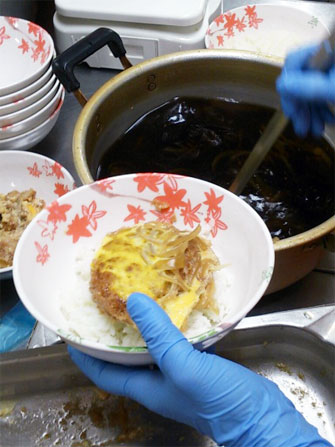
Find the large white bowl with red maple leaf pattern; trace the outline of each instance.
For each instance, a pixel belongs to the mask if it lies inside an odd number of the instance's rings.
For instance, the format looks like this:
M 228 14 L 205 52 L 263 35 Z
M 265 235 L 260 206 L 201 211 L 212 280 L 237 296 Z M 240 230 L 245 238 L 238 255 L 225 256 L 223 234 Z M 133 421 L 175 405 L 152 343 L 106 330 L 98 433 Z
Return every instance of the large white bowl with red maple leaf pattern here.
M 70 292 L 62 299 L 71 300 L 71 293 L 64 285 L 72 283 L 76 273 L 76 258 L 83 249 L 92 257 L 92 250 L 99 248 L 104 235 L 123 227 L 155 220 L 173 221 L 177 228 L 191 230 L 200 223 L 203 235 L 211 241 L 213 249 L 224 267 L 224 274 L 231 284 L 219 299 L 224 300 L 227 310 L 225 318 L 216 326 L 190 339 L 198 349 L 204 349 L 216 342 L 232 329 L 255 305 L 265 292 L 272 274 L 274 263 L 274 250 L 270 233 L 260 216 L 239 197 L 216 185 L 198 179 L 176 175 L 156 173 L 141 173 L 113 177 L 83 186 L 59 198 L 39 214 L 24 231 L 16 249 L 13 266 L 13 276 L 17 291 L 24 305 L 37 320 L 63 338 L 66 342 L 95 357 L 109 361 L 124 364 L 150 364 L 152 360 L 145 346 L 140 347 L 126 346 L 110 346 L 74 334 L 67 329 L 69 324 L 61 310 L 59 295 L 66 290 Z M 160 212 L 154 205 L 155 199 L 167 203 L 169 208 Z
M 208 49 L 241 50 L 248 51 L 269 57 L 283 59 L 288 52 L 299 46 L 320 41 L 328 36 L 329 32 L 327 28 L 318 17 L 306 11 L 302 11 L 300 7 L 296 8 L 290 5 L 278 4 L 249 4 L 229 10 L 215 18 L 208 28 L 205 38 L 205 44 Z
M 11 191 L 16 190 L 20 192 L 33 188 L 36 192 L 36 197 L 44 200 L 48 205 L 74 188 L 74 179 L 70 173 L 56 161 L 40 154 L 30 152 L 14 151 L 0 151 L 0 164 L 1 168 L 0 185 L 0 194 L 6 194 Z M 12 274 L 12 267 L 8 267 L 0 269 L 0 279 L 10 278 Z M 40 221 L 39 224 L 42 232 L 48 233 L 49 229 L 49 223 Z
M 19 18 L 0 16 L 0 57 L 2 68 L 0 71 L 0 96 L 4 96 L 24 88 L 38 79 L 47 71 L 54 53 L 54 45 L 51 36 L 42 28 L 36 24 Z

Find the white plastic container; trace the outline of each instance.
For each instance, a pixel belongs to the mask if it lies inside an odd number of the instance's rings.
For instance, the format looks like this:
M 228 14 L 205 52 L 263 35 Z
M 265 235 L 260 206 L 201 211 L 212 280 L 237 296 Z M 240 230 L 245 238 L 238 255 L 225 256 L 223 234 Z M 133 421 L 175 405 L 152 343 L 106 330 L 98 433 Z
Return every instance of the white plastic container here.
M 164 3 L 153 0 L 122 0 L 100 0 L 99 7 L 90 0 L 55 0 L 56 12 L 54 19 L 55 41 L 58 51 L 62 52 L 83 37 L 100 27 L 108 27 L 117 32 L 120 36 L 127 52 L 127 57 L 133 65 L 137 64 L 147 59 L 177 51 L 205 48 L 204 39 L 206 31 L 210 23 L 220 12 L 221 0 L 170 0 Z M 114 58 L 108 47 L 106 46 L 85 61 L 92 67 L 122 69 L 119 60 Z

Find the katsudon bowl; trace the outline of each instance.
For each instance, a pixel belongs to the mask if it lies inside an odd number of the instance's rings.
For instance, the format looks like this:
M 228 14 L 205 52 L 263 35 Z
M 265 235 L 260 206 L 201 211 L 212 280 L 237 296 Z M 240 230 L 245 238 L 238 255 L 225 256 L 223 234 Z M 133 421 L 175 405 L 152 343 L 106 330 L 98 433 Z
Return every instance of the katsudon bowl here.
M 19 215 L 20 211 L 20 204 L 23 209 L 27 207 L 30 214 L 34 215 L 37 211 L 34 207 L 33 202 L 26 200 L 22 200 L 25 191 L 32 190 L 35 195 L 36 201 L 43 201 L 46 206 L 67 192 L 74 188 L 74 179 L 68 171 L 56 161 L 43 155 L 31 152 L 5 150 L 0 152 L 0 165 L 1 169 L 0 182 L 0 196 L 6 196 L 16 191 L 22 196 L 5 200 L 0 200 L 0 280 L 12 278 L 12 264 L 2 262 L 10 252 L 11 259 L 15 248 L 14 243 L 19 233 L 19 230 L 23 227 L 26 215 Z M 6 216 L 2 216 L 5 209 Z M 43 229 L 47 232 L 47 227 Z
M 80 187 L 60 198 L 36 217 L 25 230 L 19 242 L 14 256 L 13 273 L 14 281 L 19 297 L 29 312 L 41 323 L 56 333 L 66 342 L 80 350 L 97 358 L 116 363 L 130 365 L 152 364 L 152 359 L 136 328 L 116 321 L 100 310 L 92 298 L 90 290 L 91 262 L 105 235 L 123 228 L 154 221 L 173 223 L 177 229 L 191 232 L 200 225 L 202 237 L 211 243 L 211 248 L 219 260 L 220 268 L 214 273 L 216 309 L 215 315 L 193 310 L 189 317 L 185 335 L 196 348 L 202 350 L 214 344 L 235 327 L 238 323 L 256 304 L 265 292 L 271 278 L 274 265 L 274 249 L 270 234 L 263 221 L 254 210 L 241 199 L 221 187 L 195 178 L 159 173 L 142 173 L 113 177 Z M 50 223 L 50 232 L 42 232 L 41 221 Z

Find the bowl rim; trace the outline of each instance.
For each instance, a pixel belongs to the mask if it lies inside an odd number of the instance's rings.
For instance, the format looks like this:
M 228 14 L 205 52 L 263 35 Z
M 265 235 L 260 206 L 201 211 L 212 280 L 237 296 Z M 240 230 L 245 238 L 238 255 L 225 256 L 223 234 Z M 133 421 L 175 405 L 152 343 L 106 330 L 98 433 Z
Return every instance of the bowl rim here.
M 251 2 L 246 4 L 234 7 L 222 12 L 217 16 L 212 19 L 208 25 L 204 39 L 204 42 L 206 49 L 210 49 L 209 44 L 209 37 L 208 32 L 216 19 L 220 18 L 222 15 L 235 13 L 243 10 L 247 6 L 255 6 L 259 9 L 260 8 L 264 8 L 270 10 L 279 9 L 288 13 L 292 12 L 292 10 L 299 14 L 300 16 L 304 15 L 308 18 L 312 19 L 313 15 L 309 11 L 300 9 L 294 5 L 284 4 L 259 3 L 255 3 Z M 318 16 L 318 22 L 327 33 L 330 34 L 327 26 Z M 269 55 L 269 57 L 273 57 L 279 61 L 284 62 L 285 57 Z M 229 48 L 219 48 L 217 46 L 211 49 L 229 50 Z M 262 55 L 264 57 L 268 57 L 267 53 L 258 52 L 258 54 Z M 245 51 L 243 50 L 236 49 L 236 51 Z M 257 31 L 257 29 L 253 29 L 253 31 Z
M 29 137 L 35 133 L 38 134 L 45 126 L 49 124 L 49 122 L 55 120 L 58 115 L 62 105 L 64 101 L 65 93 L 65 89 L 63 89 L 63 91 L 62 96 L 61 96 L 56 108 L 52 114 L 45 120 L 40 124 L 38 126 L 34 127 L 26 132 L 12 137 L 10 138 L 0 140 L 0 152 L 4 151 L 15 150 L 17 149 L 3 149 L 1 148 L 2 144 L 14 143 L 18 141 Z M 20 152 L 24 150 L 23 148 Z
M 46 71 L 36 80 L 30 84 L 16 91 L 6 95 L 0 95 L 0 105 L 2 106 L 10 104 L 14 101 L 17 96 L 23 96 L 23 100 L 24 99 L 37 91 L 41 87 L 45 85 L 53 75 L 51 62 Z
M 273 242 L 276 252 L 282 251 L 287 249 L 299 247 L 307 243 L 312 243 L 315 241 L 320 239 L 335 230 L 335 214 L 323 222 L 316 226 L 310 229 L 296 235 L 283 239 Z
M 156 68 L 163 66 L 168 69 L 173 68 L 175 64 L 182 63 L 186 64 L 194 61 L 209 62 L 218 60 L 224 64 L 226 60 L 245 61 L 262 66 L 265 65 L 277 70 L 279 75 L 284 61 L 274 58 L 244 50 L 233 50 L 207 49 L 205 48 L 180 51 L 159 56 L 144 61 L 118 73 L 99 87 L 89 98 L 87 102 L 80 112 L 74 127 L 72 142 L 72 153 L 76 171 L 83 184 L 88 184 L 94 181 L 87 163 L 86 154 L 84 149 L 87 136 L 87 130 L 92 119 L 93 120 L 99 108 L 104 102 L 116 89 L 123 88 L 127 88 L 127 84 L 131 82 L 133 78 L 154 72 Z
M 54 84 L 50 83 L 50 88 L 46 91 L 42 97 L 27 106 L 23 107 L 22 108 L 11 113 L 0 116 L 0 121 L 5 120 L 15 119 L 22 114 L 27 113 L 29 114 L 25 117 L 12 124 L 14 126 L 15 124 L 25 120 L 37 114 L 43 110 L 45 106 L 50 105 L 53 100 L 55 99 L 56 93 L 59 89 L 59 85 L 60 83 L 56 77 Z M 39 107 L 41 103 L 45 102 L 47 99 L 47 103 L 41 108 L 38 108 L 32 115 L 30 111 L 37 107 Z M 48 82 L 45 86 L 50 82 Z
M 46 113 L 48 109 L 52 110 L 55 105 L 57 104 L 61 97 L 64 89 L 63 85 L 60 82 L 53 97 L 51 99 L 43 108 L 39 110 L 25 118 L 11 125 L 9 125 L 8 129 L 10 132 L 8 138 L 5 137 L 0 139 L 1 140 L 7 140 L 12 137 L 10 135 L 11 131 L 16 132 L 19 127 L 28 125 L 36 119 Z M 0 128 L 0 135 L 2 134 L 6 135 L 7 128 L 4 130 Z M 13 135 L 13 137 L 23 135 L 20 131 L 18 135 Z M 48 115 L 42 122 L 46 121 L 49 117 Z
M 11 112 L 0 115 L 0 118 L 9 114 L 17 112 L 27 107 L 28 107 L 38 101 L 44 94 L 50 90 L 52 85 L 54 84 L 56 79 L 57 79 L 55 75 L 51 75 L 51 76 L 44 85 L 43 85 L 38 89 L 27 96 L 17 101 L 17 105 L 22 105 L 22 107 L 18 108 Z M 15 102 L 11 102 L 7 104 L 0 105 L 0 113 L 6 108 L 13 107 L 13 105 L 16 105 Z M 29 102 L 29 106 L 25 105 L 25 102 Z M 38 98 L 37 100 L 34 98 Z
M 268 277 L 263 279 L 259 284 L 256 291 L 248 301 L 248 304 L 234 316 L 234 320 L 230 322 L 222 321 L 212 327 L 204 332 L 188 339 L 193 345 L 205 339 L 207 340 L 219 334 L 224 334 L 228 328 L 232 328 L 243 318 L 244 318 L 257 303 L 264 294 L 269 284 L 273 272 L 275 259 L 274 248 L 269 230 L 264 222 L 254 209 L 239 197 L 224 188 L 209 182 L 199 179 L 186 176 L 182 176 L 190 181 L 196 183 L 205 184 L 220 190 L 227 196 L 231 196 L 239 205 L 248 210 L 261 228 L 264 236 L 264 241 L 267 247 L 267 255 Z M 36 220 L 36 216 L 21 236 L 14 254 L 13 267 L 13 278 L 16 289 L 21 301 L 29 312 L 41 323 L 57 334 L 63 339 L 71 343 L 75 342 L 81 346 L 101 352 L 128 353 L 139 355 L 148 354 L 150 350 L 145 346 L 111 346 L 81 337 L 77 337 L 60 328 L 55 324 L 44 317 L 37 308 L 33 305 L 25 292 L 23 285 L 20 278 L 18 261 L 22 246 L 29 237 L 29 230 L 25 231 L 34 224 Z M 98 181 L 94 183 L 83 185 L 69 192 L 57 200 L 61 203 L 64 199 L 69 200 L 70 197 L 92 188 Z M 132 178 L 140 173 L 132 173 L 111 177 L 111 179 L 123 179 Z M 47 211 L 44 209 L 38 214 L 42 215 Z M 158 173 L 144 173 L 153 175 Z M 221 327 L 224 323 L 225 327 Z
M 21 152 L 23 151 L 17 150 L 3 150 L 5 151 L 0 150 L 0 163 L 2 158 L 6 158 L 8 156 L 16 156 L 21 158 L 23 153 L 25 157 L 26 156 L 31 158 L 31 159 L 36 161 L 37 160 L 44 161 L 46 160 L 52 163 L 56 163 L 56 160 L 38 153 L 32 152 Z M 9 276 L 13 269 L 13 265 L 8 267 L 2 268 L 0 268 L 0 280 L 2 279 L 1 276 L 7 274 L 6 277 L 10 277 Z M 65 174 L 66 175 L 75 183 L 74 177 L 72 175 L 64 166 L 59 163 L 61 166 Z

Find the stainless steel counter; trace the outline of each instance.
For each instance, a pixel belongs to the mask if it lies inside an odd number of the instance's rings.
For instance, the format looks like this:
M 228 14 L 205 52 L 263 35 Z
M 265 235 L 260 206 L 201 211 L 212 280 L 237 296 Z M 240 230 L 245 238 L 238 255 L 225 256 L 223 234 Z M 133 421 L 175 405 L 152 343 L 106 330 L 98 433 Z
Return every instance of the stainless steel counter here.
M 154 414 L 132 401 L 112 395 L 102 395 L 78 369 L 70 359 L 64 345 L 58 345 L 0 355 L 1 370 L 0 407 L 4 413 L 0 419 L 1 445 L 20 447 L 62 445 L 83 446 L 132 445 L 169 447 L 174 446 L 215 447 L 215 443 L 190 428 Z M 245 318 L 235 329 L 216 345 L 216 354 L 241 364 L 276 383 L 287 397 L 312 425 L 316 427 L 321 435 L 333 443 L 335 439 L 334 386 L 335 327 L 334 322 L 335 306 L 322 306 L 308 309 L 274 313 L 269 315 Z
M 316 270 L 311 273 L 302 280 L 282 291 L 264 297 L 256 307 L 249 314 L 256 315 L 279 311 L 334 303 L 335 297 L 335 254 L 326 253 L 324 258 Z M 72 156 L 72 137 L 75 124 L 81 109 L 76 99 L 72 95 L 67 94 L 56 125 L 47 137 L 30 151 L 46 155 L 56 160 L 70 171 L 79 185 L 80 181 L 75 171 Z M 118 73 L 114 70 L 93 69 L 84 64 L 76 69 L 76 74 L 81 83 L 82 91 L 89 97 L 103 84 Z M 308 11 L 319 16 L 329 28 L 335 22 L 335 4 L 330 3 L 297 1 L 283 2 L 275 2 L 290 4 Z M 18 298 L 11 280 L 5 280 L 0 283 L 0 310 L 1 316 L 6 312 L 17 302 Z M 48 0 L 40 3 L 40 8 L 45 8 L 42 12 L 39 23 L 47 28 L 52 35 L 52 25 L 51 21 L 53 8 L 53 2 Z M 247 3 L 242 0 L 231 0 L 224 2 L 225 10 Z M 254 0 L 253 3 L 274 3 L 274 1 L 266 1 Z

